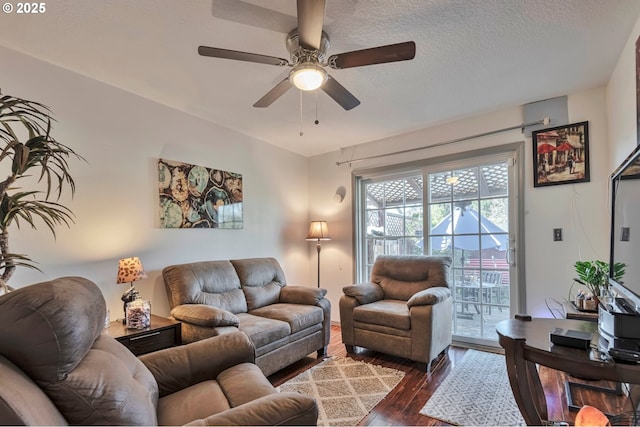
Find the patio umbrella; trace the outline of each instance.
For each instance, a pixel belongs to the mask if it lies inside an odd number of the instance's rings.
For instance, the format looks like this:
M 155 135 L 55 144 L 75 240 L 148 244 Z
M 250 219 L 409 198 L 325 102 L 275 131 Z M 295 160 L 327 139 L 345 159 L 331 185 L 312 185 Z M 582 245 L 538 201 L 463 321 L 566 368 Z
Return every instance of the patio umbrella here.
M 566 151 L 570 150 L 574 148 L 572 145 L 567 142 L 565 142 L 560 145 L 561 146 L 556 147 L 556 150 L 559 151 Z
M 542 143 L 544 144 L 538 144 L 537 151 L 538 154 L 545 154 L 553 151 L 557 148 L 552 145 L 547 143 Z
M 508 236 L 506 231 L 489 220 L 485 217 L 480 215 L 478 211 L 467 207 L 462 208 L 456 207 L 452 213 L 447 215 L 439 224 L 432 228 L 430 241 L 432 250 L 445 250 L 450 249 L 452 245 L 457 249 L 469 251 L 475 251 L 483 249 L 496 249 L 502 251 L 508 249 Z M 477 233 L 481 233 L 479 239 Z

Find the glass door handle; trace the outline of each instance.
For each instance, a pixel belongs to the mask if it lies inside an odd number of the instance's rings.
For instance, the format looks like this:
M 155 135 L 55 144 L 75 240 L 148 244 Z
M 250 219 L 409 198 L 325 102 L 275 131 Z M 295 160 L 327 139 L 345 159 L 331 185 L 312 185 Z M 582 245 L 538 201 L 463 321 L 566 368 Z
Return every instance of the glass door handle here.
M 514 265 L 515 267 L 515 249 L 513 248 L 509 248 L 507 251 L 506 256 L 506 260 L 509 265 L 513 267 Z

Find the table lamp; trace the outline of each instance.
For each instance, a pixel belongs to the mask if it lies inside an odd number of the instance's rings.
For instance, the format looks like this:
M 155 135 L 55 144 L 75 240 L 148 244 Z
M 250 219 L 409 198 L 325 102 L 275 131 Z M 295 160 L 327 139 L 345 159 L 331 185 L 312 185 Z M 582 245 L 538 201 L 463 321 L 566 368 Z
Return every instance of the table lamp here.
M 120 259 L 117 277 L 117 284 L 126 283 L 130 283 L 130 287 L 123 292 L 121 299 L 123 302 L 123 306 L 124 314 L 123 323 L 126 323 L 126 309 L 127 303 L 131 302 L 139 298 L 139 294 L 133 285 L 133 282 L 138 280 L 147 278 L 147 276 L 140 261 L 139 257 L 132 257 L 128 258 Z
M 318 282 L 318 289 L 320 286 L 320 264 L 321 240 L 331 240 L 328 229 L 327 221 L 311 221 L 308 234 L 305 240 L 310 241 L 316 241 L 317 255 Z

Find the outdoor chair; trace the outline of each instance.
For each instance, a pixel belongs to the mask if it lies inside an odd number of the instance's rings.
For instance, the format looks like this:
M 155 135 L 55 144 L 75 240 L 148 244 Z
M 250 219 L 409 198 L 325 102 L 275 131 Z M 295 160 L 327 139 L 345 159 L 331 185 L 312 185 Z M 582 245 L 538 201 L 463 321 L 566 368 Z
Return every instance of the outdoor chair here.
M 440 354 L 446 354 L 452 339 L 452 325 L 453 303 L 448 281 L 451 258 L 431 256 L 398 256 L 382 255 L 377 257 L 372 269 L 370 282 L 343 287 L 344 294 L 339 301 L 342 338 L 348 353 L 353 352 L 355 345 L 384 353 L 406 358 L 418 362 L 421 368 L 430 371 L 432 361 Z
M 483 300 L 487 304 L 487 310 L 488 314 L 491 314 L 492 308 L 491 304 L 495 302 L 500 304 L 500 290 L 502 279 L 502 273 L 498 271 L 482 271 Z M 501 307 L 499 307 L 499 311 L 502 311 Z
M 494 302 L 498 304 L 503 304 L 503 297 L 502 292 L 507 286 L 503 284 L 503 273 L 500 271 L 482 271 L 482 279 L 483 285 L 487 287 L 486 291 L 488 298 L 487 302 L 490 304 Z M 502 312 L 502 308 L 500 305 L 498 308 L 500 312 Z M 489 314 L 491 314 L 491 307 L 489 304 Z

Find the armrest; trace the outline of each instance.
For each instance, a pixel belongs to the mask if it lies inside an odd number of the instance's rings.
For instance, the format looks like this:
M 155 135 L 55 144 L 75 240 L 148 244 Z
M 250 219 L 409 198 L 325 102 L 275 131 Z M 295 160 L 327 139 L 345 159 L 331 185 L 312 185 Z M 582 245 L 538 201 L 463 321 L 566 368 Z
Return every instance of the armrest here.
M 233 313 L 217 307 L 201 304 L 186 304 L 177 306 L 171 310 L 171 316 L 180 321 L 201 326 L 215 327 L 220 326 L 239 326 L 239 319 Z
M 221 412 L 203 419 L 196 420 L 186 425 L 213 426 L 211 425 L 262 425 L 267 426 L 290 425 L 317 425 L 318 413 L 317 404 L 313 398 L 299 393 L 283 392 L 265 396 L 239 406 Z
M 443 287 L 434 287 L 417 292 L 407 301 L 407 307 L 426 305 L 432 305 L 436 304 L 445 300 L 451 296 L 451 292 L 449 288 Z
M 307 305 L 317 305 L 320 300 L 323 299 L 327 292 L 327 289 L 317 288 L 312 288 L 301 286 L 293 286 L 287 285 L 280 290 L 280 302 L 283 303 L 302 304 Z
M 161 396 L 167 395 L 203 381 L 216 379 L 219 374 L 230 367 L 242 363 L 255 363 L 255 351 L 253 345 L 245 333 L 239 331 L 209 338 L 185 345 L 157 351 L 138 357 L 151 372 L 158 384 Z
M 380 300 L 384 298 L 384 290 L 377 284 L 371 282 L 367 282 L 343 287 L 343 293 L 348 296 L 355 298 L 359 304 L 365 304 L 373 302 Z

